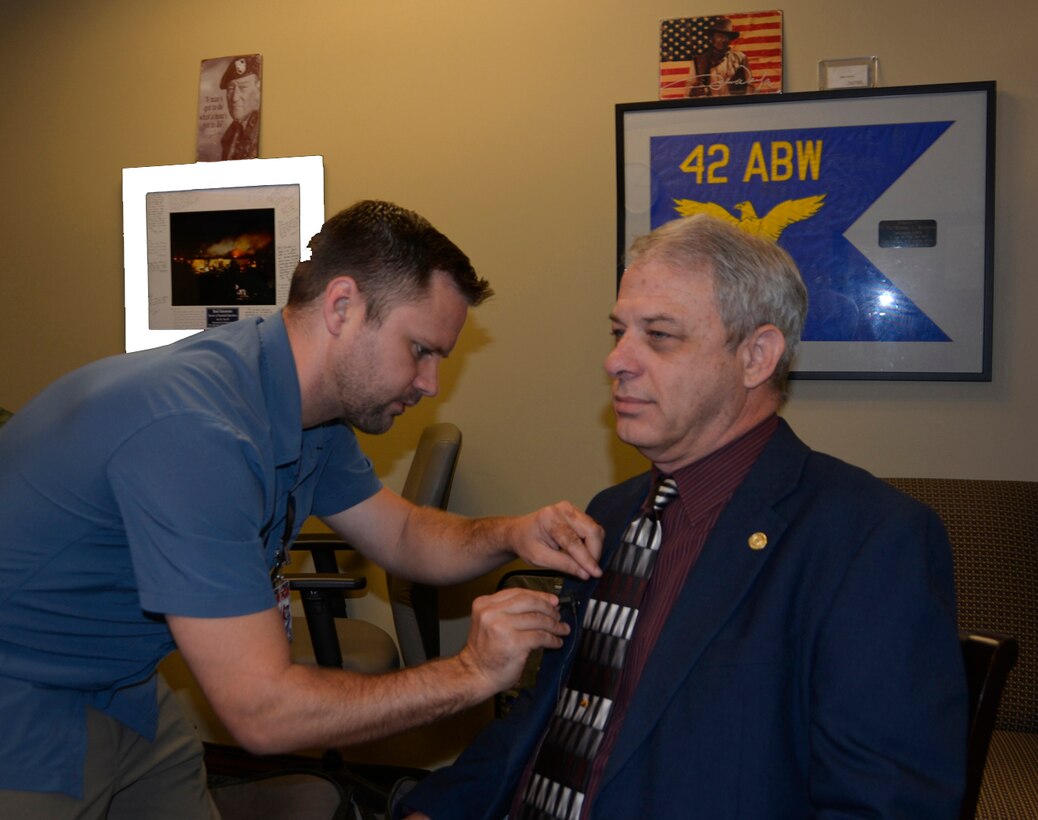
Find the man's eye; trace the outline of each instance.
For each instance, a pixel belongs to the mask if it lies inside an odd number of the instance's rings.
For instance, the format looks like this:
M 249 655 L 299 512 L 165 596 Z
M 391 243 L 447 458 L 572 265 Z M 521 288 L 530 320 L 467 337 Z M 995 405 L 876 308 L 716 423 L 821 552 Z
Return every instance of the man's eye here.
M 622 337 L 625 331 L 621 328 L 613 328 L 610 330 L 610 334 L 613 338 L 614 342 L 618 342 Z
M 649 338 L 656 341 L 660 341 L 671 338 L 670 334 L 660 331 L 648 331 L 647 334 Z

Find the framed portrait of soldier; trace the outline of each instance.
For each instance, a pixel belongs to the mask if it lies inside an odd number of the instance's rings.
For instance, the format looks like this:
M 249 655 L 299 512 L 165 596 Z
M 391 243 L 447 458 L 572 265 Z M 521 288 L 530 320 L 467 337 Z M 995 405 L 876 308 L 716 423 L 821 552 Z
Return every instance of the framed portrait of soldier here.
M 199 92 L 197 142 L 197 160 L 201 162 L 258 158 L 261 110 L 263 61 L 261 54 L 247 54 L 203 60 L 201 64 Z

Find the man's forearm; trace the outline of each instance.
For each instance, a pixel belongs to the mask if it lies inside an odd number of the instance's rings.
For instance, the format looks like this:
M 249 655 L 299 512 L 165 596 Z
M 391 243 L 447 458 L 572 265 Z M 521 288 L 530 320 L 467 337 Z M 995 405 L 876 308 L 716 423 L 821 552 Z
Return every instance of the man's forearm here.
M 601 573 L 596 562 L 602 545 L 602 530 L 596 523 L 568 502 L 560 502 L 525 515 L 478 518 L 467 518 L 433 508 L 417 507 L 384 488 L 367 501 L 323 519 L 328 525 L 370 559 L 392 573 L 429 584 L 448 584 L 470 579 L 498 567 L 517 556 L 529 563 L 585 578 Z
M 257 709 L 231 729 L 239 742 L 255 754 L 289 753 L 303 748 L 344 746 L 361 743 L 423 725 L 478 704 L 494 694 L 494 687 L 459 655 L 382 675 L 369 675 L 293 664 L 286 672 L 282 685 L 268 695 L 262 709 Z
M 407 519 L 397 551 L 398 562 L 405 565 L 405 571 L 401 573 L 414 580 L 433 585 L 442 585 L 462 582 L 494 570 L 516 557 L 513 546 L 518 519 L 500 516 L 479 518 L 468 518 L 432 508 L 415 507 Z
M 470 579 L 502 565 L 515 556 L 509 544 L 516 519 L 504 517 L 471 519 L 434 508 L 416 506 L 384 488 L 380 493 L 360 505 L 324 518 L 324 522 L 368 558 L 391 573 L 413 580 L 434 585 L 450 584 Z
M 593 520 L 567 502 L 560 502 L 525 515 L 470 519 L 427 508 L 414 508 L 404 528 L 398 555 L 411 562 L 418 574 L 409 577 L 435 584 L 452 583 L 485 573 L 517 557 L 529 563 L 586 579 L 600 574 L 597 560 L 601 552 L 602 530 Z
M 420 725 L 484 700 L 519 676 L 522 663 L 530 649 L 553 642 L 549 632 L 558 629 L 551 598 L 529 596 L 495 604 L 476 599 L 468 643 L 457 656 L 377 676 L 293 663 L 279 613 L 275 608 L 248 615 L 219 618 L 192 618 L 170 615 L 166 618 L 177 645 L 218 717 L 241 745 L 256 753 L 276 753 L 304 748 L 353 744 Z
M 560 621 L 555 595 L 527 590 L 509 589 L 474 600 L 468 640 L 457 656 L 378 676 L 293 664 L 279 614 L 275 608 L 248 615 L 219 618 L 193 618 L 170 615 L 166 618 L 177 645 L 217 714 L 237 741 L 255 753 L 274 753 L 310 747 L 354 744 L 422 725 L 485 700 L 518 680 L 529 652 L 538 648 L 557 648 L 570 627 Z

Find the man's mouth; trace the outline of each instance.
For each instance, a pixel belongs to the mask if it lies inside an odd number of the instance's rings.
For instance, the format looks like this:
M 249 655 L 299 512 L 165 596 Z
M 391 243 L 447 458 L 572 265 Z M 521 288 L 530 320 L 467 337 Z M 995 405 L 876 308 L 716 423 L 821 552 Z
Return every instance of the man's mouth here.
M 420 400 L 422 396 L 417 396 L 398 399 L 391 404 L 391 411 L 392 415 L 399 415 L 404 413 L 407 408 L 414 407 Z
M 629 413 L 634 412 L 652 403 L 649 400 L 631 396 L 614 394 L 613 399 L 614 410 L 618 413 Z

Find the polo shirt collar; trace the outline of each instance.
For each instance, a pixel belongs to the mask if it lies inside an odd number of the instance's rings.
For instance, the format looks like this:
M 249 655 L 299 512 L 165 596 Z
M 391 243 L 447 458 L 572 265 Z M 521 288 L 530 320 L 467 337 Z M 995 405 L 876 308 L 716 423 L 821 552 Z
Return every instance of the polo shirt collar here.
M 259 323 L 258 330 L 260 345 L 260 371 L 263 390 L 272 427 L 271 433 L 276 466 L 282 466 L 300 459 L 302 440 L 301 398 L 298 375 L 281 311 Z

